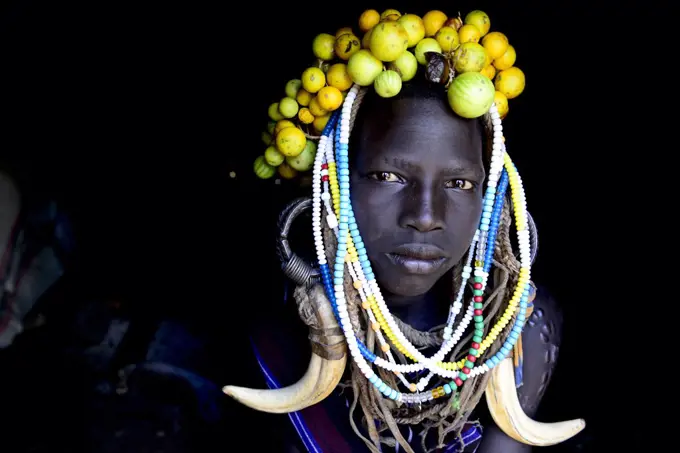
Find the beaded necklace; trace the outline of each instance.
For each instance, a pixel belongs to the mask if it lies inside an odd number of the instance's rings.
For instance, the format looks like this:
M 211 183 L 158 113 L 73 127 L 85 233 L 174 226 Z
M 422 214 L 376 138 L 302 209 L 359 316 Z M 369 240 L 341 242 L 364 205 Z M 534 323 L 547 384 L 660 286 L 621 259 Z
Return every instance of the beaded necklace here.
M 354 215 L 350 200 L 348 150 L 352 110 L 358 108 L 363 97 L 361 87 L 355 84 L 349 92 L 340 110 L 333 113 L 321 136 L 313 167 L 313 234 L 323 284 L 339 324 L 344 333 L 351 356 L 365 377 L 387 398 L 409 404 L 422 403 L 448 395 L 460 388 L 467 379 L 489 371 L 508 355 L 520 336 L 524 324 L 529 292 L 530 268 L 530 245 L 524 192 L 520 176 L 505 149 L 501 120 L 495 104 L 489 111 L 493 126 L 493 147 L 489 174 L 480 223 L 471 243 L 463 270 L 463 281 L 451 306 L 441 347 L 432 357 L 425 357 L 401 332 L 385 302 L 372 270 Z M 511 190 L 520 254 L 520 271 L 516 288 L 502 317 L 484 338 L 483 296 L 491 267 L 498 226 L 508 184 Z M 356 335 L 349 319 L 345 290 L 343 286 L 345 267 L 349 273 L 386 359 L 370 351 Z M 474 334 L 467 357 L 456 362 L 441 362 L 459 341 L 469 324 L 474 320 Z M 322 203 L 327 224 L 337 235 L 337 250 L 332 270 L 327 261 L 322 230 Z M 475 368 L 477 360 L 491 345 L 514 317 L 512 331 L 498 352 Z M 374 372 L 372 364 L 394 373 L 410 394 L 391 387 Z M 470 278 L 473 278 L 473 296 L 457 328 L 453 331 L 455 317 L 461 312 L 465 289 Z M 429 390 L 424 389 L 434 375 L 449 379 L 448 383 Z M 397 364 L 391 351 L 392 346 L 415 363 Z M 430 372 L 417 383 L 410 382 L 405 375 L 426 369 Z M 474 256 L 474 270 L 471 265 Z

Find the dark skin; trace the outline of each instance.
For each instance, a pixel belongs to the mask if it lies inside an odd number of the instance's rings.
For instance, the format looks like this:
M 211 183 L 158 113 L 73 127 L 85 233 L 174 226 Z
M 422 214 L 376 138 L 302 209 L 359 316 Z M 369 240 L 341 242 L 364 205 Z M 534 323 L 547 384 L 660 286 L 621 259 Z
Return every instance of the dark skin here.
M 484 191 L 485 171 L 482 157 L 483 143 L 483 129 L 479 121 L 462 119 L 453 113 L 444 99 L 414 94 L 400 99 L 369 101 L 362 108 L 361 124 L 353 138 L 354 154 L 351 169 L 351 195 L 355 216 L 375 273 L 386 301 L 392 312 L 403 321 L 419 329 L 427 329 L 445 322 L 448 308 L 450 271 L 465 256 L 481 216 Z M 529 417 L 535 414 L 555 364 L 561 329 L 561 318 L 553 301 L 539 293 L 534 303 L 535 311 L 523 332 L 524 350 L 524 384 L 519 391 L 520 401 Z M 531 448 L 512 439 L 495 426 L 485 426 L 483 441 L 477 452 L 529 452 Z M 423 254 L 421 248 L 412 244 L 429 244 L 437 253 Z M 441 255 L 433 265 L 435 255 Z

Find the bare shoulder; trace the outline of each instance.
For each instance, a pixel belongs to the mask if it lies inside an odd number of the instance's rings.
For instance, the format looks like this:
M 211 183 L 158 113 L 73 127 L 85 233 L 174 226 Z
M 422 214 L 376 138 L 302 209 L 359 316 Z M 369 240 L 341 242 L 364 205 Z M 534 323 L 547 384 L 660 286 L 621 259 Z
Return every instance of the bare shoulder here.
M 526 321 L 522 336 L 523 353 L 524 357 L 523 374 L 523 384 L 518 390 L 521 405 L 529 416 L 534 415 L 548 386 L 557 363 L 562 338 L 563 318 L 562 311 L 558 302 L 545 287 L 538 286 L 533 304 L 533 311 Z

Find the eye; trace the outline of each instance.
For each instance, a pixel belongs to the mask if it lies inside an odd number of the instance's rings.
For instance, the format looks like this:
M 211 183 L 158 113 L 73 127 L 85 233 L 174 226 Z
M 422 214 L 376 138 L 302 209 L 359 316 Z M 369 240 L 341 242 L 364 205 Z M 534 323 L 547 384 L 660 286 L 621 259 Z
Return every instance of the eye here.
M 467 180 L 461 179 L 455 179 L 457 180 L 452 180 L 447 182 L 446 185 L 447 188 L 452 188 L 462 190 L 470 190 L 474 188 L 474 184 L 471 182 Z
M 383 182 L 401 182 L 404 180 L 399 176 L 390 172 L 374 172 L 376 173 L 371 173 L 367 175 L 369 179 L 372 179 Z

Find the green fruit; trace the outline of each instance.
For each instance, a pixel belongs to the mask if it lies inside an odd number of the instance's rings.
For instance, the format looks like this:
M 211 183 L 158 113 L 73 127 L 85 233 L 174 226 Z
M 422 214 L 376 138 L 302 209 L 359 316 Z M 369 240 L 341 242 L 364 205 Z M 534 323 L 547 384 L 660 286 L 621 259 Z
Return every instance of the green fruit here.
M 279 103 L 277 102 L 278 103 L 273 103 L 269 106 L 268 113 L 270 119 L 274 121 L 278 121 L 284 119 L 284 118 L 279 111 Z
M 425 53 L 430 51 L 434 52 L 441 53 L 442 51 L 440 44 L 433 38 L 425 38 L 418 43 L 415 48 L 415 56 L 418 62 L 422 65 L 426 65 L 427 61 L 425 57 Z
M 272 177 L 276 172 L 276 168 L 268 164 L 265 160 L 265 156 L 260 156 L 255 159 L 253 167 L 256 176 L 262 179 L 268 179 Z
M 373 85 L 378 95 L 384 98 L 389 98 L 398 94 L 402 87 L 402 81 L 400 75 L 395 71 L 391 70 L 387 70 L 380 73 L 375 80 Z
M 316 154 L 317 146 L 315 142 L 311 140 L 307 140 L 305 146 L 305 147 L 301 153 L 294 157 L 286 157 L 286 163 L 292 168 L 296 170 L 301 172 L 310 170 L 312 168 L 315 158 Z
M 266 162 L 270 165 L 275 167 L 281 164 L 285 160 L 285 156 L 278 151 L 276 147 L 272 145 L 268 147 L 265 151 L 264 156 Z
M 269 134 L 273 135 L 274 133 L 275 128 L 276 124 L 276 121 L 269 121 L 267 126 L 267 130 Z
M 479 117 L 488 112 L 494 100 L 495 90 L 493 83 L 485 76 L 478 72 L 466 72 L 455 77 L 448 89 L 447 94 L 449 104 L 455 113 L 464 118 L 470 119 Z
M 293 79 L 289 81 L 288 81 L 285 87 L 285 90 L 286 96 L 295 99 L 299 90 L 302 86 L 302 81 L 299 79 Z
M 273 139 L 273 135 L 266 131 L 263 131 L 261 135 L 261 138 L 264 144 L 268 146 L 269 145 L 271 144 Z
M 418 67 L 418 62 L 415 56 L 411 52 L 407 50 L 396 60 L 388 65 L 388 69 L 396 71 L 400 75 L 403 82 L 408 82 L 416 75 Z
M 294 98 L 286 97 L 279 102 L 279 112 L 283 117 L 288 118 L 292 118 L 296 116 L 298 112 L 299 106 L 297 102 Z
M 383 63 L 372 54 L 369 50 L 361 49 L 352 55 L 349 59 L 347 65 L 347 71 L 353 82 L 361 86 L 368 86 L 372 84 L 375 79 L 382 71 L 383 67 Z

